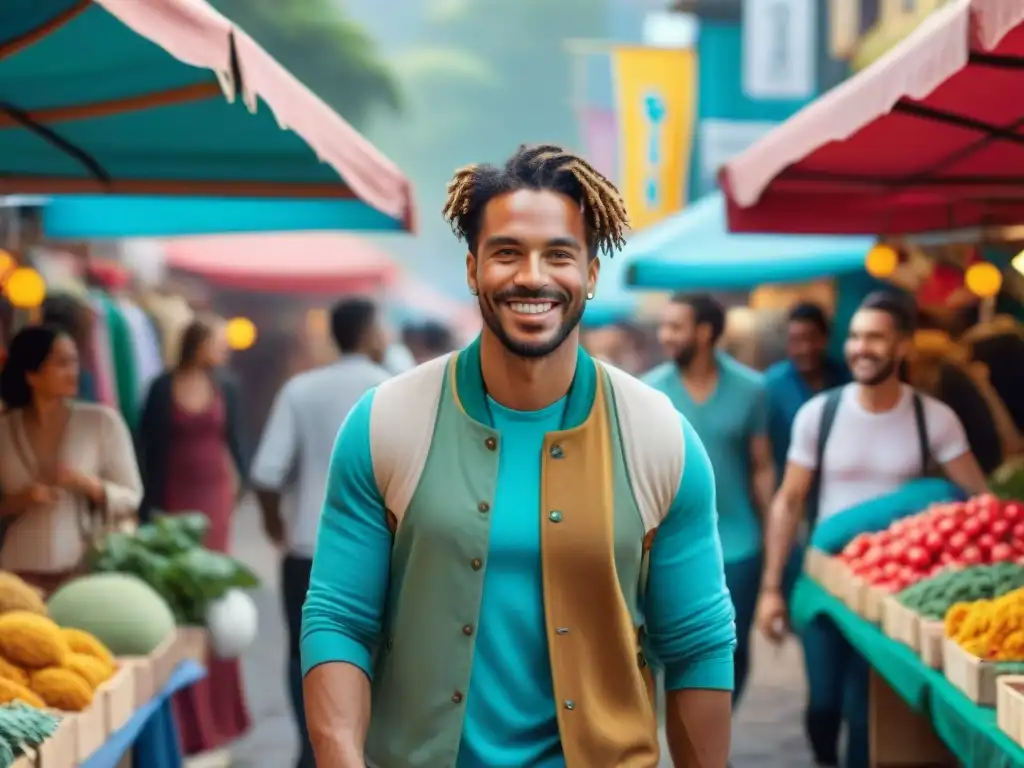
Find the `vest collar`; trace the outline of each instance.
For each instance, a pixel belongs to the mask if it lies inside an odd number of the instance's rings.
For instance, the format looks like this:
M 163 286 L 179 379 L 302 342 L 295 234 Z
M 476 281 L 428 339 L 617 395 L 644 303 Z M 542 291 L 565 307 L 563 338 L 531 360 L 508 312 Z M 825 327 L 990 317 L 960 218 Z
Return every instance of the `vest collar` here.
M 480 336 L 458 353 L 456 360 L 456 396 L 466 413 L 474 420 L 493 428 L 486 400 L 487 395 L 481 372 Z M 587 419 L 594 402 L 597 383 L 596 363 L 579 345 L 575 374 L 567 395 L 567 402 L 562 429 L 572 429 L 580 425 Z

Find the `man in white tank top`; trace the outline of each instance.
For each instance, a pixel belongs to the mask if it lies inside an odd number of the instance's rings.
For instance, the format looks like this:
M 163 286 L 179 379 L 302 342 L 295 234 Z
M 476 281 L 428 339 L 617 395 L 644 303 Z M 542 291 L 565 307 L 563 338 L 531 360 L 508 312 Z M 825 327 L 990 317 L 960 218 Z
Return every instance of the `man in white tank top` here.
M 781 588 L 784 567 L 805 508 L 810 505 L 819 521 L 872 499 L 894 492 L 908 482 L 926 473 L 929 461 L 939 465 L 950 481 L 972 495 L 987 491 L 985 477 L 969 447 L 962 424 L 948 405 L 916 392 L 900 380 L 900 371 L 911 348 L 914 325 L 914 306 L 900 296 L 882 292 L 867 296 L 851 322 L 844 352 L 855 383 L 816 396 L 800 409 L 795 419 L 783 482 L 772 503 L 766 536 L 766 560 L 757 616 L 758 627 L 774 643 L 785 637 L 787 609 Z M 839 724 L 845 713 L 848 729 L 848 753 L 845 765 L 858 766 L 867 759 L 867 718 L 841 706 L 852 690 L 866 689 L 866 674 L 856 655 L 833 626 L 814 623 L 803 633 L 811 698 L 805 726 L 819 765 L 836 765 Z M 820 439 L 824 425 L 826 440 L 819 463 Z

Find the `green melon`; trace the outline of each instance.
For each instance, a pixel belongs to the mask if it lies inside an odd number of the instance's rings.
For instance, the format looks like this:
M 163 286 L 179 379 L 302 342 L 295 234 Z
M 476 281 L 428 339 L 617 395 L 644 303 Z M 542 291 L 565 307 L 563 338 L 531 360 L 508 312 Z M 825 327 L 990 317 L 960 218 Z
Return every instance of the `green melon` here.
M 80 629 L 91 633 L 117 656 L 149 655 L 175 631 L 175 620 L 167 603 L 152 587 L 133 575 L 117 573 L 100 573 L 77 578 L 58 589 L 48 600 L 48 614 L 59 626 Z

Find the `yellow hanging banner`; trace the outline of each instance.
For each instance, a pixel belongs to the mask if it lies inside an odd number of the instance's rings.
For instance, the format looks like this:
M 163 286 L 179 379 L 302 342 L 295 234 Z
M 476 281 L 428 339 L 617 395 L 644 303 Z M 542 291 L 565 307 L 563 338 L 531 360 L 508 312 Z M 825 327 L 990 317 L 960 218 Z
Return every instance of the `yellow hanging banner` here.
M 685 204 L 696 107 L 696 53 L 691 49 L 631 47 L 613 48 L 612 60 L 619 138 L 620 187 L 634 231 L 639 231 L 682 209 Z

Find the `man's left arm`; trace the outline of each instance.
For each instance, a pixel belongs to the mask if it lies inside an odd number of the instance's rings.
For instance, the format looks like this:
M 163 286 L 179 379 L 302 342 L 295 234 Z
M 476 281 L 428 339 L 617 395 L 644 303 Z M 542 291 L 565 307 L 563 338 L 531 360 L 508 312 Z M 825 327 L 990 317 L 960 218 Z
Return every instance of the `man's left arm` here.
M 713 470 L 706 452 L 694 429 L 681 416 L 684 442 L 684 472 L 678 493 L 653 542 L 646 594 L 646 626 L 651 652 L 664 667 L 668 707 L 666 727 L 671 756 L 675 766 L 690 768 L 725 768 L 728 760 L 731 730 L 731 694 L 734 684 L 733 656 L 736 644 L 735 614 L 725 581 L 722 552 L 717 530 L 717 516 Z
M 762 383 L 758 387 L 750 416 L 749 432 L 750 436 L 751 484 L 755 505 L 762 520 L 766 520 L 776 488 L 777 480 L 774 455 L 768 429 L 768 412 L 767 391 Z
M 251 478 L 262 513 L 265 533 L 275 545 L 284 545 L 284 523 L 280 508 L 281 492 L 292 471 L 298 452 L 298 437 L 293 408 L 290 401 L 287 383 L 275 399 L 251 471 Z
M 947 404 L 937 400 L 930 399 L 925 401 L 925 412 L 930 451 L 933 459 L 939 464 L 950 481 L 972 496 L 988 493 L 988 482 L 970 447 L 964 428 L 958 416 Z

